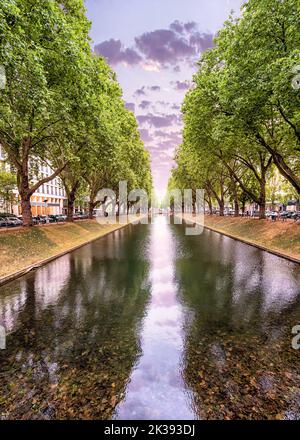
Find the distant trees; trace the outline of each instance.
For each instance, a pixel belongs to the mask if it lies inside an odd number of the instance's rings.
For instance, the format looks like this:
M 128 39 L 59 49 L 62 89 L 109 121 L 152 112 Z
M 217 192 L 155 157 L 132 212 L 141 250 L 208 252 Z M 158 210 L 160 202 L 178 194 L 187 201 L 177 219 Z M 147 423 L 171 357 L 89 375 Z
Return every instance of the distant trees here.
M 14 204 L 16 197 L 13 190 L 15 189 L 16 183 L 16 179 L 15 175 L 8 171 L 0 169 L 0 198 L 3 202 L 6 209 L 6 211 L 10 211 L 13 204 Z
M 194 88 L 187 93 L 182 109 L 184 120 L 184 132 L 183 143 L 178 150 L 176 158 L 177 168 L 172 173 L 180 179 L 180 169 L 185 161 L 184 178 L 187 179 L 187 174 L 197 179 L 197 183 L 207 190 L 207 197 L 218 202 L 222 216 L 225 196 L 234 201 L 236 215 L 246 197 L 260 206 L 260 218 L 265 218 L 267 183 L 275 167 L 300 197 L 300 89 L 295 82 L 295 73 L 300 65 L 300 14 L 299 3 L 295 0 L 250 0 L 244 5 L 242 17 L 236 20 L 230 18 L 218 35 L 215 48 L 204 53 L 199 62 L 199 69 L 194 78 Z
M 39 2 L 32 0 L 2 0 L 0 8 L 0 63 L 4 66 L 6 74 L 6 88 L 0 92 L 0 142 L 16 172 L 24 225 L 29 227 L 32 223 L 30 199 L 33 193 L 42 185 L 58 176 L 62 177 L 68 197 L 68 219 L 72 220 L 72 208 L 80 185 L 89 185 L 87 176 L 91 172 L 96 175 L 98 171 L 111 177 L 115 170 L 119 170 L 119 176 L 126 178 L 122 173 L 129 165 L 128 156 L 132 155 L 134 164 L 141 160 L 137 155 L 144 157 L 145 152 L 135 125 L 134 132 L 123 128 L 136 124 L 133 115 L 125 109 L 122 99 L 122 92 L 114 74 L 103 59 L 95 56 L 91 51 L 89 41 L 90 24 L 86 18 L 83 0 L 70 1 L 46 0 Z M 146 160 L 142 180 L 139 169 L 131 167 L 130 174 L 133 186 L 136 182 L 148 184 L 151 179 L 149 160 Z M 50 165 L 54 173 L 48 177 L 34 176 L 30 173 L 31 165 L 36 161 Z

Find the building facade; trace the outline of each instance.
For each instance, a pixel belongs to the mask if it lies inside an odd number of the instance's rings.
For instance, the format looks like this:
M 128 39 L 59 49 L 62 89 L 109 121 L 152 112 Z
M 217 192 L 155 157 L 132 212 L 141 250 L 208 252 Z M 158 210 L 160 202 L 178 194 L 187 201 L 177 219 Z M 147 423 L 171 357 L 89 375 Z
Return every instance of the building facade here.
M 56 178 L 39 187 L 35 193 L 31 196 L 32 216 L 42 215 L 63 214 L 66 210 L 66 203 L 67 199 L 64 187 L 60 178 L 56 176 Z M 16 188 L 14 191 L 14 201 L 10 207 L 10 212 L 16 215 L 22 215 L 21 208 L 19 201 L 19 195 Z M 38 163 L 38 172 L 39 178 L 49 177 L 54 171 L 47 165 Z M 6 159 L 5 153 L 0 144 L 0 167 L 8 171 L 11 169 Z M 7 210 L 7 204 L 0 200 L 0 212 L 3 212 Z

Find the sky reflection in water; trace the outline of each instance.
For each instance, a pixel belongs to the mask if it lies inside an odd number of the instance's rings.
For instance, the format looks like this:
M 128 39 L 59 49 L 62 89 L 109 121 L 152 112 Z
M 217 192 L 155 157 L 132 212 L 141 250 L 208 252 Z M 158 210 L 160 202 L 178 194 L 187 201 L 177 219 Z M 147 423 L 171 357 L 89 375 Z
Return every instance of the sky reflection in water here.
M 207 230 L 200 237 L 186 237 L 182 225 L 168 225 L 164 216 L 158 216 L 150 226 L 131 226 L 115 232 L 5 286 L 0 289 L 0 321 L 7 331 L 7 349 L 0 352 L 0 418 L 88 418 L 145 419 L 300 418 L 300 388 L 299 353 L 291 348 L 291 328 L 300 323 L 300 269 L 297 265 Z

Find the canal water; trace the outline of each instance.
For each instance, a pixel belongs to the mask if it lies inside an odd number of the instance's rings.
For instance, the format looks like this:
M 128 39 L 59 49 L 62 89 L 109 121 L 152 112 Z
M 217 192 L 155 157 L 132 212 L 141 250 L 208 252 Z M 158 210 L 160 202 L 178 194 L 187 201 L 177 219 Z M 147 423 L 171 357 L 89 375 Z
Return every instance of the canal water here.
M 132 225 L 114 232 L 31 273 L 0 288 L 0 323 L 6 330 L 6 350 L 0 350 L 0 418 L 5 419 L 238 419 L 300 419 L 300 351 L 292 348 L 292 328 L 300 323 L 300 266 L 293 263 L 207 230 L 201 236 L 185 236 L 185 225 L 171 225 L 164 216 L 157 216 L 150 225 Z

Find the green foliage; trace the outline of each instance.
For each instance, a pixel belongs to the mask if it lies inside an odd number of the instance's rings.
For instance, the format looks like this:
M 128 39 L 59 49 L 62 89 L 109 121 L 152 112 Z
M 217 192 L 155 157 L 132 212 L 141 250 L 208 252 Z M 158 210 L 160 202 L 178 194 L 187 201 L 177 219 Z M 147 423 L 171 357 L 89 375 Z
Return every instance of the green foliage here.
M 249 0 L 245 5 L 241 18 L 237 20 L 230 18 L 218 35 L 215 48 L 205 52 L 199 62 L 199 69 L 194 78 L 194 87 L 186 96 L 182 109 L 184 120 L 184 140 L 176 156 L 177 166 L 172 175 L 184 186 L 191 182 L 208 190 L 219 203 L 227 192 L 229 201 L 247 197 L 261 206 L 261 217 L 263 217 L 267 197 L 270 193 L 267 184 L 272 175 L 272 163 L 299 195 L 300 188 L 300 88 L 293 87 L 296 69 L 300 64 L 300 24 L 299 3 L 295 0 Z
M 0 169 L 0 200 L 1 200 L 7 205 L 13 203 L 15 199 L 15 196 L 13 192 L 16 186 L 16 179 L 15 175 L 10 172 L 3 170 Z
M 83 191 L 91 177 L 112 187 L 121 179 L 128 180 L 131 187 L 144 186 L 149 190 L 151 186 L 151 179 L 149 158 L 140 139 L 135 118 L 132 114 L 125 109 L 121 90 L 114 73 L 102 58 L 95 56 L 91 51 L 89 37 L 90 24 L 86 18 L 83 0 L 62 1 L 54 0 L 3 0 L 0 7 L 0 63 L 4 66 L 7 79 L 6 89 L 0 92 L 0 141 L 8 157 L 9 162 L 15 167 L 25 224 L 31 224 L 30 205 L 30 197 L 40 186 L 58 175 L 62 177 L 67 193 L 75 197 L 78 190 Z M 33 173 L 39 163 L 50 164 L 54 171 L 52 175 L 44 178 Z

